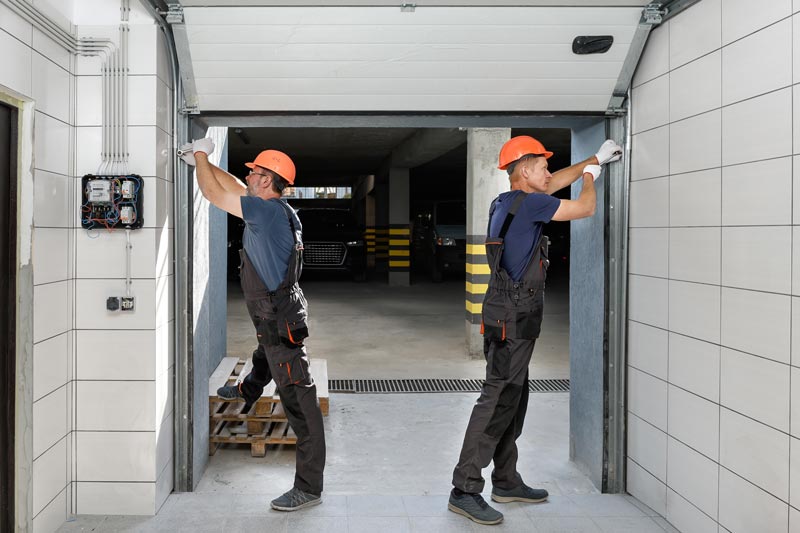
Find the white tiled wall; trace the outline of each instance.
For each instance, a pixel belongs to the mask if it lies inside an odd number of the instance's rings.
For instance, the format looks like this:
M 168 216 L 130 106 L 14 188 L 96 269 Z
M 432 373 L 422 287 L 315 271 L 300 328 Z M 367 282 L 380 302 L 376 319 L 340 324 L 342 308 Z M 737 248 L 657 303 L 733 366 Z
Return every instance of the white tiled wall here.
M 629 267 L 628 404 L 628 489 L 683 532 L 800 532 L 800 412 L 800 303 L 800 233 L 800 171 L 800 109 L 794 103 L 800 94 L 800 38 L 800 2 L 788 0 L 760 3 L 757 10 L 748 0 L 703 0 L 653 31 L 634 79 Z
M 169 166 L 171 91 L 163 40 L 157 27 L 139 15 L 130 32 L 129 137 L 130 171 L 144 177 L 144 229 L 132 232 L 133 255 L 131 265 L 136 311 L 126 315 L 105 311 L 105 297 L 125 292 L 125 232 L 88 234 L 78 226 L 79 177 L 96 171 L 100 165 L 101 109 L 100 63 L 97 58 L 74 57 L 7 7 L 0 4 L 0 92 L 34 103 L 34 139 L 33 198 L 22 198 L 33 206 L 32 258 L 33 268 L 33 454 L 32 530 L 46 532 L 57 530 L 70 513 L 154 514 L 172 489 L 172 404 L 173 358 L 172 178 Z M 118 33 L 117 8 L 105 25 L 78 30 L 94 36 Z M 75 1 L 76 14 L 83 2 Z

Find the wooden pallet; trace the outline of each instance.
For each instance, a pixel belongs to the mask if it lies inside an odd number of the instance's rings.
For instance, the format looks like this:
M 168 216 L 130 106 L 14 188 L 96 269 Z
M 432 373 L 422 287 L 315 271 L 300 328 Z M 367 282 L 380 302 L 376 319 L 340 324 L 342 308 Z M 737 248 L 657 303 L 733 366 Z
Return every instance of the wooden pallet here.
M 209 455 L 213 455 L 221 444 L 251 444 L 251 456 L 264 457 L 267 445 L 284 444 L 295 444 L 297 439 L 289 424 L 273 381 L 266 387 L 261 396 L 248 412 L 243 412 L 244 400 L 225 401 L 216 396 L 216 390 L 223 385 L 238 384 L 251 370 L 252 362 L 233 357 L 225 357 L 209 379 Z M 322 359 L 315 359 L 311 364 L 311 370 L 316 383 L 320 406 L 323 415 L 327 417 L 329 409 L 328 393 L 327 362 Z

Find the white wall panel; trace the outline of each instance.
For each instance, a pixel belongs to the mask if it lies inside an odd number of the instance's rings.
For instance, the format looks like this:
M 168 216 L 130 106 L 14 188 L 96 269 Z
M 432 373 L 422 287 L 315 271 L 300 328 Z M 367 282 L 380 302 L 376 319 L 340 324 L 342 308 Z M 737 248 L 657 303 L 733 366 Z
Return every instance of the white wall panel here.
M 689 337 L 669 332 L 669 370 L 668 381 L 681 388 L 714 402 L 719 402 L 719 386 L 720 346 Z
M 666 515 L 666 485 L 629 458 L 627 461 L 627 486 L 628 492 L 635 493 L 637 498 L 662 516 Z
M 666 516 L 667 520 L 682 532 L 687 533 L 718 533 L 718 525 L 714 520 L 695 506 L 682 496 L 670 489 L 667 490 L 667 501 Z
M 65 488 L 37 515 L 33 519 L 33 533 L 44 533 L 58 530 L 67 519 L 68 515 L 68 505 L 67 494 L 68 490 Z
M 35 515 L 41 512 L 59 493 L 63 492 L 67 484 L 67 445 L 66 438 L 62 438 L 53 446 L 33 462 L 32 482 L 33 490 L 33 514 Z M 63 514 L 66 509 L 61 509 Z
M 717 516 L 718 474 L 719 466 L 715 462 L 675 439 L 670 438 L 668 444 L 668 487 L 690 501 L 706 514 L 712 516 Z
M 633 320 L 654 326 L 664 328 L 668 327 L 668 281 L 664 279 L 635 275 L 631 275 L 629 279 L 628 310 L 629 318 Z
M 669 21 L 666 22 L 652 29 L 649 35 L 641 57 L 636 69 L 632 82 L 632 86 L 636 87 L 661 75 L 669 72 Z
M 48 172 L 43 170 L 34 170 L 34 224 L 36 228 L 50 227 L 55 228 L 61 228 L 70 227 L 73 220 L 76 215 L 72 208 L 72 190 L 73 178 Z
M 155 363 L 155 332 L 151 330 L 77 330 L 77 380 L 154 380 L 156 376 Z
M 667 457 L 667 434 L 634 415 L 630 415 L 628 419 L 628 456 L 663 483 L 666 481 Z
M 791 313 L 791 297 L 782 295 L 749 290 L 742 290 L 722 287 L 722 295 L 721 344 L 727 347 L 761 356 L 786 364 L 790 363 Z
M 36 113 L 34 127 L 36 131 L 34 142 L 34 164 L 36 169 L 45 170 L 56 174 L 69 175 L 70 147 L 70 126 L 66 123 L 51 117 L 43 113 Z
M 38 29 L 34 28 L 32 42 L 32 48 L 43 56 L 47 58 L 63 68 L 63 69 L 71 71 L 71 61 L 73 56 L 68 51 L 48 37 Z
M 628 361 L 630 365 L 661 379 L 667 380 L 668 366 L 668 331 L 637 322 L 628 321 Z
M 683 174 L 673 175 L 669 178 L 670 184 L 669 205 L 670 209 L 669 218 L 671 227 L 690 226 L 719 226 L 721 219 L 721 172 L 719 168 Z
M 668 425 L 670 436 L 679 440 L 696 451 L 715 461 L 718 459 L 719 447 L 719 406 L 715 403 L 671 385 L 668 389 Z M 675 487 L 668 478 L 668 485 Z
M 628 404 L 632 413 L 661 430 L 666 432 L 667 424 L 667 383 L 635 369 L 630 369 L 628 376 Z
M 791 19 L 786 19 L 733 43 L 722 50 L 722 104 L 725 105 L 792 85 L 792 34 Z M 762 13 L 767 10 L 757 10 L 749 9 L 750 13 Z M 725 3 L 724 9 L 730 4 Z
M 783 157 L 750 163 L 730 166 L 722 168 L 722 225 L 791 225 L 792 213 L 792 157 Z M 759 184 L 754 186 L 755 181 Z
M 721 47 L 721 0 L 703 0 L 693 7 L 690 12 L 684 12 L 670 20 L 670 68 L 674 69 L 686 63 L 711 52 Z
M 669 194 L 669 178 L 657 178 L 648 180 L 642 180 L 631 183 L 630 190 L 630 227 L 666 227 L 669 223 L 669 206 L 668 202 Z
M 32 25 L 19 16 L 5 5 L 0 5 L 0 20 L 2 20 L 2 31 L 6 32 L 20 41 L 24 44 L 30 47 L 32 42 Z
M 790 426 L 790 434 L 795 437 L 800 438 L 800 386 L 797 385 L 800 383 L 800 369 L 791 366 L 790 371 L 790 382 L 793 386 L 791 388 L 791 400 L 790 409 L 791 413 Z M 800 500 L 800 492 L 795 494 Z M 796 458 L 800 456 L 793 454 L 791 455 Z M 796 463 L 800 466 L 800 460 Z
M 81 278 L 124 278 L 126 274 L 126 236 L 124 231 L 107 232 L 102 228 L 96 231 L 89 232 L 82 230 L 76 231 L 77 249 L 77 276 Z M 156 278 L 155 241 L 157 229 L 143 228 L 130 233 L 130 241 L 132 245 L 130 271 L 132 278 Z
M 702 283 L 719 284 L 720 280 L 720 228 L 716 227 L 670 228 L 669 233 L 669 251 L 667 260 L 669 265 L 669 275 L 670 279 Z
M 710 342 L 718 343 L 720 336 L 720 286 L 674 281 L 669 281 L 669 330 Z
M 669 76 L 670 82 L 668 99 L 670 120 L 675 121 L 706 112 L 721 107 L 721 53 L 716 51 L 684 65 L 670 72 Z M 702 90 L 697 89 L 702 86 Z
M 768 226 L 764 227 L 722 227 L 722 284 L 727 286 L 787 294 L 791 294 L 792 274 L 792 228 L 788 226 Z
M 71 267 L 71 255 L 69 236 L 70 230 L 63 228 L 36 228 L 33 233 L 34 283 L 38 285 L 48 283 L 63 281 L 72 276 Z
M 789 473 L 790 479 L 790 496 L 789 503 L 794 507 L 800 507 L 800 461 L 796 460 L 794 461 L 790 461 L 790 469 Z M 800 440 L 790 436 L 790 457 L 796 459 L 800 458 Z
M 126 313 L 107 311 L 105 305 L 107 297 L 112 295 L 125 296 L 125 279 L 93 279 L 89 280 L 79 279 L 76 283 L 76 306 L 75 317 L 77 329 L 105 329 L 109 330 L 124 329 L 154 329 L 156 325 L 154 311 L 156 309 L 155 280 L 133 280 L 131 292 L 135 299 L 135 307 L 134 311 Z
M 722 34 L 723 44 L 727 45 L 733 41 L 755 32 L 784 18 L 790 16 L 792 7 L 792 0 L 771 0 L 755 9 L 753 3 L 748 0 L 724 0 L 722 7 Z
M 126 432 L 122 431 L 104 432 L 81 431 L 76 433 L 77 453 L 77 481 L 155 482 L 156 476 L 155 467 L 156 463 L 155 432 Z M 103 513 L 113 513 L 110 509 Z M 79 507 L 82 502 L 79 494 Z
M 76 429 L 80 431 L 152 431 L 156 428 L 155 412 L 156 394 L 154 381 L 76 381 Z
M 31 96 L 32 86 L 32 75 L 31 70 L 32 54 L 31 49 L 4 31 L 0 31 L 0 50 L 4 50 L 4 59 L 0 64 L 0 84 L 5 86 L 23 95 Z
M 67 409 L 68 401 L 67 386 L 65 385 L 33 403 L 33 450 L 34 458 L 38 457 L 59 441 L 63 439 L 69 430 Z
M 643 132 L 632 137 L 632 145 L 637 155 L 631 162 L 631 180 L 633 181 L 655 177 L 667 176 L 669 172 L 669 127 L 665 126 Z
M 792 89 L 786 88 L 724 107 L 722 111 L 722 165 L 728 165 L 790 155 L 792 151 L 792 115 L 788 112 L 792 107 Z
M 790 379 L 790 366 L 726 348 L 722 348 L 720 383 L 720 404 L 784 432 L 789 433 Z
M 77 500 L 77 514 L 141 515 L 154 515 L 155 483 L 95 482 L 77 482 L 76 486 Z
M 788 528 L 787 514 L 788 510 L 788 505 L 742 478 L 724 468 L 720 468 L 719 498 L 719 523 L 732 532 L 786 533 Z
M 71 77 L 68 71 L 39 54 L 35 52 L 32 56 L 32 92 L 37 104 L 38 110 L 64 122 L 69 122 L 70 115 Z
M 71 325 L 72 305 L 69 282 L 64 281 L 35 286 L 33 298 L 34 306 L 34 342 L 38 342 L 63 333 L 69 330 Z
M 669 120 L 669 101 L 670 87 L 669 83 L 670 79 L 668 75 L 664 75 L 631 90 L 632 118 L 632 133 L 634 134 L 667 124 Z
M 718 109 L 679 121 L 670 124 L 670 173 L 676 174 L 712 168 L 720 166 L 720 145 L 719 134 L 721 130 L 721 113 Z
M 71 379 L 70 356 L 72 332 L 67 332 L 36 344 L 33 348 L 33 397 L 35 401 L 61 387 Z
M 665 228 L 631 228 L 629 235 L 629 273 L 660 277 L 668 277 L 669 255 L 669 230 Z

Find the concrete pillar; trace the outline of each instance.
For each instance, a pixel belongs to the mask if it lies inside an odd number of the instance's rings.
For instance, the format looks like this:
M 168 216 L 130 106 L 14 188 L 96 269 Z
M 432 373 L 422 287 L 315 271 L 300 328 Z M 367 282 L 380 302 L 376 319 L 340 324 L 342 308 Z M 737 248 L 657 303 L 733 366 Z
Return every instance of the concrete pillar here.
M 388 252 L 389 286 L 410 286 L 410 235 L 409 214 L 410 168 L 401 167 L 391 167 L 389 171 L 389 227 Z
M 506 172 L 497 169 L 498 155 L 503 144 L 510 139 L 511 132 L 510 128 L 473 128 L 468 130 L 467 139 L 467 227 L 466 284 L 466 342 L 469 356 L 477 358 L 483 357 L 483 341 L 480 330 L 482 303 L 489 279 L 489 274 L 484 245 L 488 220 L 488 211 L 492 200 L 502 192 L 509 190 L 509 184 Z
M 374 192 L 375 204 L 375 224 L 374 228 L 375 240 L 375 256 L 374 263 L 375 271 L 381 273 L 387 272 L 388 268 L 388 239 L 389 217 L 389 173 L 388 168 L 379 172 L 376 176 Z

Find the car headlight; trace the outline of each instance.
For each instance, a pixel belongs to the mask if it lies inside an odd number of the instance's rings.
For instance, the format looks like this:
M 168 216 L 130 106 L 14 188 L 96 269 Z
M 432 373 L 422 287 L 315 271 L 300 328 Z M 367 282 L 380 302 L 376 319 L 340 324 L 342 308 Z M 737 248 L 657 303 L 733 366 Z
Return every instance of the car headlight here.
M 346 245 L 349 246 L 362 246 L 364 245 L 364 241 L 360 240 L 356 240 L 354 241 L 350 241 L 346 242 Z
M 437 241 L 437 245 L 442 246 L 454 246 L 456 245 L 456 241 L 454 238 L 450 237 L 438 237 Z

